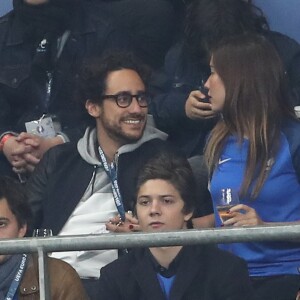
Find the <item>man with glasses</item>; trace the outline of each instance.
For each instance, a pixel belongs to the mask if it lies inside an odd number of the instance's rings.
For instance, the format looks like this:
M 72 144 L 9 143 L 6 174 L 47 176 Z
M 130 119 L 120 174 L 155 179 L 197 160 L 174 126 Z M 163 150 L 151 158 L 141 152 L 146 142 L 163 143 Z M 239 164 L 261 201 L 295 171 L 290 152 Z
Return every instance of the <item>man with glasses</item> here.
M 116 232 L 129 231 L 138 227 L 137 222 L 128 211 L 133 210 L 135 183 L 135 179 L 140 168 L 151 156 L 167 146 L 165 142 L 166 135 L 148 124 L 147 120 L 148 106 L 150 98 L 146 90 L 147 72 L 144 66 L 130 54 L 124 53 L 110 53 L 100 61 L 96 61 L 84 68 L 81 79 L 81 93 L 80 98 L 88 113 L 88 120 L 89 124 L 84 135 L 76 145 L 68 143 L 54 147 L 46 153 L 27 183 L 28 190 L 35 216 L 35 227 L 52 229 L 54 235 L 74 235 L 108 233 L 107 229 Z M 93 251 L 61 252 L 52 255 L 70 263 L 78 272 L 91 299 L 97 299 L 96 289 L 101 267 L 117 258 L 117 250 L 97 250 Z
M 0 82 L 0 174 L 15 177 L 17 173 L 20 180 L 25 181 L 30 175 L 46 151 L 55 145 L 70 141 L 77 141 L 84 131 L 80 120 L 82 111 L 72 103 L 74 87 L 77 83 L 77 77 L 83 61 L 93 56 L 102 54 L 106 49 L 125 47 L 129 44 L 130 39 L 123 30 L 119 30 L 111 18 L 102 13 L 101 5 L 91 1 L 77 0 L 13 0 L 13 10 L 0 20 L 0 47 L 1 51 L 0 62 L 1 67 Z
M 10 0 L 13 4 L 13 10 L 0 19 L 0 154 L 0 174 L 14 177 L 18 176 L 21 181 L 25 181 L 31 174 L 45 152 L 55 145 L 71 141 L 77 141 L 82 134 L 84 129 L 79 121 L 81 117 L 81 110 L 72 102 L 74 87 L 77 83 L 79 69 L 84 61 L 96 55 L 101 55 L 106 49 L 131 49 L 146 63 L 157 69 L 162 66 L 165 54 L 172 41 L 173 25 L 173 13 L 172 6 L 168 1 L 152 0 L 101 1 L 79 0 Z M 4 1 L 0 0 L 0 7 Z

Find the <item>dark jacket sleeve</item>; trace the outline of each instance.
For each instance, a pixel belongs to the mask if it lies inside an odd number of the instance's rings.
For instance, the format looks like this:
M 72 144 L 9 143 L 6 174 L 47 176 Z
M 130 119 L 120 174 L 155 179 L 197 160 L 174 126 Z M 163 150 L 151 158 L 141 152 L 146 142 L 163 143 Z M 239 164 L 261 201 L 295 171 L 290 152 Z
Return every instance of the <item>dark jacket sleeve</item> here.
M 10 106 L 8 104 L 7 98 L 6 98 L 1 90 L 0 91 L 0 108 L 1 106 L 0 113 L 0 135 L 7 131 L 14 131 L 14 129 L 12 125 L 11 124 L 9 116 L 11 116 L 10 110 Z
M 4 73 L 5 73 L 2 66 L 0 69 L 0 108 L 1 106 L 0 113 L 0 135 L 4 132 L 12 129 L 8 126 L 9 122 L 9 118 L 8 118 L 10 110 L 7 100 L 1 88 L 1 86 L 4 82 L 2 80 L 6 78 Z M 7 27 L 9 16 L 7 15 L 5 16 L 0 18 L 0 52 L 3 48 L 6 35 Z
M 194 174 L 196 180 L 197 186 L 197 201 L 195 213 L 195 217 L 199 217 L 208 215 L 213 213 L 213 207 L 212 202 L 211 195 L 208 189 L 208 171 L 204 161 L 204 157 L 202 156 L 195 156 L 188 159 Z
M 48 171 L 49 161 L 49 157 L 51 156 L 51 152 L 49 151 L 44 154 L 44 155 L 40 162 L 35 169 L 33 173 L 30 177 L 26 184 L 26 188 L 29 201 L 33 214 L 33 220 L 32 225 L 34 229 L 40 227 L 43 218 L 42 211 L 42 204 L 46 194 L 46 188 L 49 175 L 49 169 Z
M 33 222 L 32 224 L 33 228 L 37 228 L 41 226 L 43 218 L 43 203 L 47 198 L 47 187 L 52 173 L 61 169 L 58 166 L 63 162 L 59 162 L 58 157 L 65 157 L 60 154 L 62 149 L 65 149 L 71 147 L 71 143 L 56 146 L 46 152 L 40 162 L 37 166 L 26 184 L 26 189 L 29 200 L 30 205 L 33 213 Z
M 155 82 L 156 90 L 158 91 L 151 104 L 150 110 L 153 115 L 156 124 L 158 128 L 168 133 L 178 126 L 178 122 L 180 122 L 185 126 L 193 126 L 194 122 L 187 117 L 185 113 L 185 104 L 189 94 L 192 89 L 193 83 L 186 79 L 182 73 L 178 74 L 178 65 L 181 64 L 180 57 L 181 57 L 182 45 L 179 43 L 170 49 L 166 56 L 163 73 L 160 82 Z
M 289 84 L 291 88 L 290 93 L 290 103 L 292 107 L 300 104 L 300 44 L 295 41 L 287 36 L 280 33 L 271 31 L 271 32 L 267 33 L 267 36 L 276 48 L 285 68 L 286 73 L 288 78 Z
M 205 138 L 207 134 L 215 124 L 215 119 L 207 120 L 203 119 L 193 120 L 187 117 L 185 109 L 186 102 L 191 91 L 198 89 L 200 85 L 205 81 L 208 75 L 208 67 L 192 56 L 184 52 L 182 47 L 182 43 L 177 43 L 168 53 L 165 60 L 164 74 L 165 78 L 160 83 L 156 81 L 156 93 L 150 106 L 150 112 L 153 116 L 157 127 L 161 130 L 169 133 L 169 141 L 183 150 L 188 157 L 202 153 L 205 142 Z
M 208 254 L 211 265 L 209 273 L 210 279 L 213 279 L 214 283 L 213 284 L 214 290 L 213 294 L 216 297 L 212 299 L 233 300 L 257 300 L 254 290 L 252 286 L 248 272 L 247 266 L 246 262 L 242 259 L 232 254 L 217 248 L 214 249 L 209 246 L 205 249 L 211 253 Z
M 108 267 L 103 267 L 100 272 L 101 272 L 99 283 L 98 300 L 108 300 L 106 299 L 113 300 L 119 300 L 120 298 L 120 292 L 117 285 L 114 283 L 116 283 L 116 279 L 113 275 L 113 273 L 109 271 Z
M 234 260 L 231 265 L 227 266 L 226 270 L 223 273 L 222 280 L 219 281 L 218 286 L 219 291 L 222 296 L 222 300 L 241 300 L 239 299 L 248 300 L 253 300 L 258 299 L 255 297 L 255 293 L 252 287 L 248 273 L 247 266 L 245 262 L 241 260 Z M 238 281 L 236 279 L 238 275 Z
M 282 129 L 287 139 L 289 144 L 292 161 L 298 180 L 299 184 L 300 182 L 300 121 L 298 120 L 286 120 Z

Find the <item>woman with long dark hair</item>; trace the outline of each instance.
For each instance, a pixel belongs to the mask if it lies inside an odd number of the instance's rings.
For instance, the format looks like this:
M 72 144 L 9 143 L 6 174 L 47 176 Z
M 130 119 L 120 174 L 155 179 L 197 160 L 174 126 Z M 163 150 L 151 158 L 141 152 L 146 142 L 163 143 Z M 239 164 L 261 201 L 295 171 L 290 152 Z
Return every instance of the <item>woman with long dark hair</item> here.
M 286 99 L 288 94 L 285 82 L 285 73 L 280 59 L 274 48 L 264 37 L 250 34 L 245 34 L 223 42 L 213 50 L 210 64 L 211 74 L 205 85 L 209 90 L 210 101 L 213 111 L 220 115 L 219 121 L 210 134 L 205 152 L 210 178 L 210 189 L 214 204 L 216 226 L 249 226 L 283 224 L 300 224 L 300 123 L 289 110 Z M 245 259 L 248 263 L 249 272 L 255 287 L 262 299 L 269 299 L 284 300 L 295 299 L 297 290 L 300 284 L 299 268 L 300 264 L 300 258 L 299 243 L 287 242 L 261 242 L 257 243 L 237 243 L 220 246 Z M 228 188 L 238 191 L 241 203 L 229 209 L 227 219 L 223 223 L 218 215 L 216 208 L 216 202 L 221 190 Z

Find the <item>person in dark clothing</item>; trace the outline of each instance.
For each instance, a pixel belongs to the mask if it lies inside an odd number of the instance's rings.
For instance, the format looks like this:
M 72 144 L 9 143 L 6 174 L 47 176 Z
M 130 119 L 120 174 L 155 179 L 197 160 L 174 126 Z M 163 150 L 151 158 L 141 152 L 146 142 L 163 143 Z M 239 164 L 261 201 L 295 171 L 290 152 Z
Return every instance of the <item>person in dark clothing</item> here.
M 84 3 L 80 0 L 49 0 L 14 0 L 14 10 L 0 19 L 0 103 L 1 107 L 0 118 L 0 170 L 1 174 L 11 171 L 12 166 L 14 172 L 19 173 L 31 172 L 46 150 L 56 145 L 71 140 L 76 140 L 83 132 L 80 125 L 82 112 L 73 100 L 73 95 L 79 70 L 82 62 L 92 56 L 99 55 L 106 49 L 127 45 L 126 36 L 117 32 L 98 7 L 89 3 Z M 25 122 L 31 122 L 35 129 L 25 133 Z M 51 117 L 52 123 L 45 126 L 44 117 Z M 44 130 L 44 135 L 38 135 L 35 128 Z
M 216 123 L 215 116 L 211 109 L 211 105 L 203 92 L 202 87 L 209 74 L 209 62 L 210 52 L 222 39 L 247 32 L 262 34 L 273 43 L 283 61 L 290 86 L 290 93 L 285 100 L 287 105 L 294 106 L 300 103 L 300 45 L 293 40 L 279 33 L 270 31 L 266 20 L 261 10 L 250 3 L 240 0 L 193 0 L 187 10 L 186 19 L 183 39 L 168 52 L 165 62 L 165 71 L 167 80 L 155 83 L 157 96 L 153 100 L 150 110 L 153 115 L 158 128 L 168 133 L 170 141 L 184 150 L 188 156 L 201 155 L 206 141 L 206 137 L 208 133 Z M 158 93 L 157 88 L 161 88 Z
M 98 300 L 134 299 L 181 300 L 185 299 L 192 300 L 226 300 L 255 299 L 248 275 L 246 265 L 243 260 L 223 251 L 212 245 L 199 245 L 193 246 L 156 247 L 133 249 L 130 253 L 102 268 L 99 284 Z M 140 172 L 137 181 L 137 188 L 135 204 L 135 212 L 142 231 L 155 233 L 165 231 L 187 229 L 188 223 L 192 217 L 196 201 L 195 197 L 196 183 L 187 160 L 181 156 L 166 152 L 162 152 L 150 160 Z
M 45 152 L 55 145 L 69 141 L 76 141 L 84 132 L 81 118 L 83 113 L 80 107 L 73 100 L 78 78 L 79 71 L 83 62 L 110 49 L 130 49 L 145 62 L 155 68 L 160 65 L 170 44 L 168 36 L 172 34 L 173 11 L 171 5 L 166 1 L 135 1 L 135 0 L 107 3 L 101 1 L 71 0 L 13 0 L 14 9 L 0 20 L 0 103 L 1 107 L 0 118 L 0 174 L 31 173 Z M 160 22 L 152 22 L 156 14 Z M 25 127 L 26 122 L 31 122 Z

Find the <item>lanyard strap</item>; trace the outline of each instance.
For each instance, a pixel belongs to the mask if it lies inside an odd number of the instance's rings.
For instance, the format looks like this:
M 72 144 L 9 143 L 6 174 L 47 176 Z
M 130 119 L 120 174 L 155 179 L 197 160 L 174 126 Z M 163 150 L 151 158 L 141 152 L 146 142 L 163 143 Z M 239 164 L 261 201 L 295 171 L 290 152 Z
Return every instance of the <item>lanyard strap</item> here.
M 111 181 L 112 186 L 112 190 L 113 196 L 118 212 L 120 215 L 122 221 L 125 221 L 125 211 L 123 203 L 121 194 L 120 193 L 117 178 L 117 173 L 116 166 L 113 161 L 110 165 L 109 165 L 106 158 L 104 153 L 101 147 L 99 145 L 99 149 L 100 159 L 107 174 Z
M 15 296 L 20 283 L 24 272 L 27 258 L 27 254 L 23 254 L 21 262 L 18 270 L 12 283 L 11 284 L 7 294 L 5 300 L 13 300 Z

